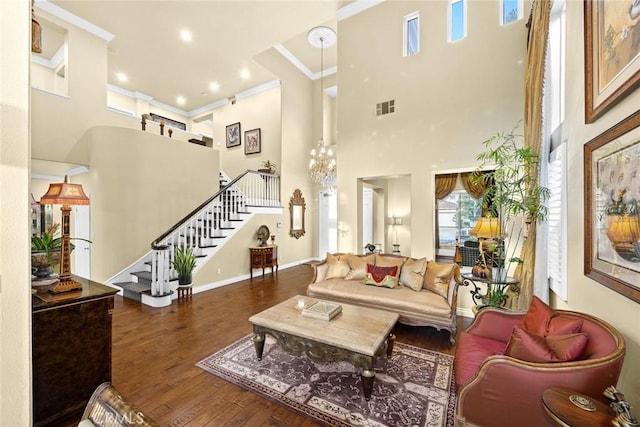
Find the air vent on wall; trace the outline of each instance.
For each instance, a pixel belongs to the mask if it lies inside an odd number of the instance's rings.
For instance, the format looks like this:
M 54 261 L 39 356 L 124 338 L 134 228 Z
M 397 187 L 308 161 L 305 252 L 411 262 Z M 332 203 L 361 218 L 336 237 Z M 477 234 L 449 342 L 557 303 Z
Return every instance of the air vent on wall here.
M 376 104 L 376 115 L 379 116 L 387 114 L 394 113 L 395 111 L 395 100 L 388 100 L 390 101 L 386 101 Z

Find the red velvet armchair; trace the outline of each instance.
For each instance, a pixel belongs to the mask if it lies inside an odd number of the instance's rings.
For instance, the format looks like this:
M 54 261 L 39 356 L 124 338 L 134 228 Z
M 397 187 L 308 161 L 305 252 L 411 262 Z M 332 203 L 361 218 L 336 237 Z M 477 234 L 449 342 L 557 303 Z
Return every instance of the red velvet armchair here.
M 525 316 L 525 312 L 511 312 L 495 309 L 485 309 L 480 312 L 470 327 L 460 334 L 454 364 L 458 396 L 456 411 L 457 425 L 471 425 L 488 427 L 509 426 L 538 426 L 554 425 L 545 413 L 542 401 L 542 395 L 545 389 L 552 387 L 568 388 L 608 403 L 602 394 L 606 387 L 617 384 L 625 354 L 625 346 L 623 336 L 606 322 L 586 314 L 561 310 L 556 313 L 575 319 L 583 319 L 582 331 L 589 339 L 579 360 L 567 362 L 541 363 L 526 362 L 503 354 L 512 333 L 513 327 L 519 324 Z

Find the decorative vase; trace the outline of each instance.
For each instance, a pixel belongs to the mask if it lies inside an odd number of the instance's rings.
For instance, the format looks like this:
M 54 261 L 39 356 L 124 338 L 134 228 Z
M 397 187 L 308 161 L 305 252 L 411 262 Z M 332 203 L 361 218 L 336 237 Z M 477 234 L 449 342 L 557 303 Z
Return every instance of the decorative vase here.
M 474 266 L 472 268 L 472 274 L 473 276 L 481 278 L 486 279 L 491 277 L 491 270 L 486 266 L 478 262 L 476 262 Z
M 191 285 L 192 281 L 192 275 L 190 274 L 186 276 L 178 276 L 178 282 L 179 286 L 184 286 Z

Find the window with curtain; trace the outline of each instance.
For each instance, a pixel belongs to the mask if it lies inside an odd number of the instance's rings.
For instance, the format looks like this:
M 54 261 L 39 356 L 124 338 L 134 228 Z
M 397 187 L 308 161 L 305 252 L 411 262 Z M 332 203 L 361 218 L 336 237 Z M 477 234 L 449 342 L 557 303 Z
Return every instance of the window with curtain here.
M 482 202 L 481 198 L 485 188 L 484 183 L 472 183 L 470 173 L 464 173 L 444 174 L 436 175 L 435 197 L 436 201 L 436 234 L 435 238 L 437 255 L 444 256 L 453 256 L 455 252 L 456 241 L 462 243 L 469 238 L 469 233 L 476 223 L 478 217 L 482 215 Z

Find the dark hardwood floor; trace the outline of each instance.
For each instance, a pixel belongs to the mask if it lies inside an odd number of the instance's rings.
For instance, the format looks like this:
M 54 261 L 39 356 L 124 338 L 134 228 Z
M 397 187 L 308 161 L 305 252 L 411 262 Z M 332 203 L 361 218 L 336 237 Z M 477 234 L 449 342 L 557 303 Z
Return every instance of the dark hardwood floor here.
M 270 274 L 212 290 L 195 294 L 190 300 L 174 301 L 170 307 L 156 309 L 116 296 L 113 318 L 113 384 L 132 404 L 163 426 L 311 426 L 315 424 L 274 403 L 242 389 L 195 366 L 196 362 L 250 333 L 253 329 L 247 319 L 252 315 L 288 298 L 305 292 L 313 273 L 309 264 L 281 270 L 274 277 Z M 455 350 L 448 343 L 449 332 L 427 327 L 412 327 L 399 324 L 394 329 L 398 341 L 450 354 Z M 470 319 L 458 318 L 458 329 L 462 330 L 470 323 Z

